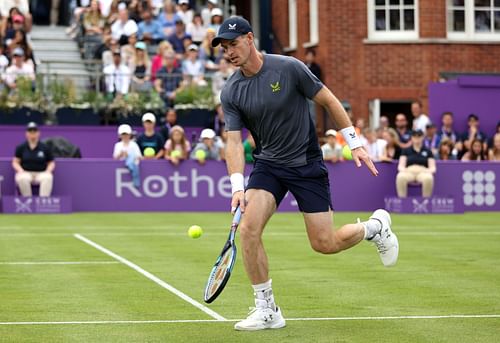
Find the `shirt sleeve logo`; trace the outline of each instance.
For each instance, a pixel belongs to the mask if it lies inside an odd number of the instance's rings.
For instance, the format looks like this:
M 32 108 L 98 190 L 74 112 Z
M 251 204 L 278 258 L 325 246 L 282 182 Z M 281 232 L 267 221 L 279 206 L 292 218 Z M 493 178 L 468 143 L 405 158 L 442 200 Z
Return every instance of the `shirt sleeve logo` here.
M 273 93 L 278 92 L 281 90 L 280 82 L 278 81 L 274 84 L 271 83 L 270 86 L 272 90 Z

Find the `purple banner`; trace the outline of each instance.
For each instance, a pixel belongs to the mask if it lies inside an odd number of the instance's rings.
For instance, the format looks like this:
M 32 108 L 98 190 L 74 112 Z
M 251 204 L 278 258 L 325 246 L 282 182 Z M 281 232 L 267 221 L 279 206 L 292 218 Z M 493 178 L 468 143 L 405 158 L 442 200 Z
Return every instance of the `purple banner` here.
M 63 160 L 56 161 L 53 196 L 71 196 L 73 211 L 228 211 L 230 207 L 231 188 L 225 164 L 220 162 L 209 161 L 202 166 L 192 161 L 187 161 L 176 167 L 166 161 L 143 161 L 140 165 L 142 184 L 139 189 L 134 188 L 128 170 L 124 168 L 123 162 L 106 159 L 97 159 Z M 500 163 L 486 162 L 481 163 L 469 162 L 438 162 L 437 172 L 435 178 L 434 196 L 444 198 L 454 198 L 458 206 L 463 205 L 466 211 L 500 211 Z M 333 165 L 328 163 L 333 204 L 335 211 L 370 211 L 376 208 L 385 208 L 385 197 L 392 197 L 396 195 L 395 184 L 397 165 L 390 163 L 376 163 L 381 175 L 373 177 L 365 167 L 357 169 L 352 161 Z M 0 190 L 3 195 L 15 195 L 14 174 L 10 159 L 0 159 Z M 280 210 L 289 211 L 299 210 L 293 197 L 289 195 L 281 203 Z M 248 166 L 245 175 L 249 175 L 252 166 Z
M 429 198 L 415 197 L 404 198 L 404 199 L 396 197 L 387 197 L 384 199 L 385 205 L 385 209 L 393 213 L 420 214 L 441 214 L 464 213 L 464 208 L 463 201 L 459 201 L 452 197 L 447 197 L 433 196 Z
M 4 213 L 25 214 L 46 214 L 67 213 L 71 213 L 71 197 L 67 196 L 37 197 L 5 196 L 2 199 L 2 208 Z

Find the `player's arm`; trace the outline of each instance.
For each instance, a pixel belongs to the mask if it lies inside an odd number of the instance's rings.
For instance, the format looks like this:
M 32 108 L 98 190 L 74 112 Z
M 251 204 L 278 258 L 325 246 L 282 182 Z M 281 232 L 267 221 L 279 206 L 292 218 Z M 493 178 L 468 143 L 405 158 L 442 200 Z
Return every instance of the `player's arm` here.
M 232 189 L 231 211 L 233 212 L 237 206 L 240 206 L 242 212 L 244 212 L 245 207 L 244 194 L 244 175 L 243 177 L 245 162 L 241 131 L 228 131 L 226 150 L 225 155 L 228 172 L 231 181 Z
M 313 99 L 317 103 L 327 109 L 332 119 L 340 130 L 347 143 L 352 152 L 353 159 L 359 168 L 361 165 L 361 161 L 365 163 L 374 176 L 378 175 L 378 172 L 369 156 L 362 146 L 362 144 L 353 127 L 351 121 L 340 102 L 327 87 L 323 86 L 316 94 Z

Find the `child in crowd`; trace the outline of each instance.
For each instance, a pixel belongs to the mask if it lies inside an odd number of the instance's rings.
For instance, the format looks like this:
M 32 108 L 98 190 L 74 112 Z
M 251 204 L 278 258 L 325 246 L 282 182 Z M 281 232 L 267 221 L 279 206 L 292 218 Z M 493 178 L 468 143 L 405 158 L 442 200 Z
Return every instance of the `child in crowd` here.
M 129 124 L 121 124 L 118 129 L 118 134 L 121 140 L 114 145 L 113 158 L 119 160 L 125 160 L 125 165 L 129 170 L 131 172 L 133 183 L 136 188 L 139 188 L 141 183 L 140 179 L 139 164 L 142 157 L 140 149 L 136 142 L 132 140 L 132 130 Z
M 179 165 L 180 161 L 185 160 L 189 157 L 189 153 L 191 149 L 190 142 L 186 139 L 184 129 L 178 125 L 174 125 L 170 130 L 170 138 L 166 142 L 164 147 L 165 151 L 165 159 L 171 161 L 175 165 Z

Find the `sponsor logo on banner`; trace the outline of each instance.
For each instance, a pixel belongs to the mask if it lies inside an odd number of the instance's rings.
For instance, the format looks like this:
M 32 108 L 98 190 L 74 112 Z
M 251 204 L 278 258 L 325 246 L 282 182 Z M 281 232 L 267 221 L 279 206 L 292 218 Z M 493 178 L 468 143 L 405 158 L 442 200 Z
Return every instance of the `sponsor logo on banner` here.
M 47 213 L 67 213 L 71 212 L 71 201 L 70 197 L 59 197 L 55 196 L 51 197 L 32 197 L 10 196 L 6 196 L 2 198 L 3 209 L 5 213 L 36 213 L 40 214 Z
M 413 213 L 426 213 L 430 212 L 428 210 L 429 199 L 424 199 L 420 201 L 421 200 L 415 199 L 410 199 L 412 200 L 413 208 Z
M 480 170 L 472 171 L 474 170 L 465 170 L 462 175 L 463 185 L 462 184 L 463 198 L 463 202 L 466 207 L 473 206 L 482 206 L 491 207 L 495 205 L 496 201 L 496 191 L 495 182 L 496 176 L 493 170 L 482 171 Z
M 391 212 L 398 213 L 430 214 L 463 213 L 463 206 L 452 197 L 446 197 L 434 196 L 430 198 L 414 197 L 405 198 L 391 197 L 387 197 L 384 199 L 385 205 L 385 209 Z

